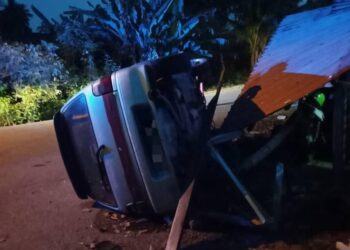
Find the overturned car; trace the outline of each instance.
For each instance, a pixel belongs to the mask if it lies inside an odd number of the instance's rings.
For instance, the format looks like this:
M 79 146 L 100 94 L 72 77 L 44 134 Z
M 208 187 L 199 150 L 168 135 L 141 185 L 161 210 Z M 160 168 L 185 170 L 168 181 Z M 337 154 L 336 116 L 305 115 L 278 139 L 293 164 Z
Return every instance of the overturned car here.
M 210 195 L 210 190 L 226 183 L 232 183 L 230 192 L 221 201 L 223 211 L 228 212 L 236 211 L 243 207 L 251 210 L 248 220 L 256 224 L 275 223 L 281 213 L 283 197 L 288 192 L 292 195 L 298 193 L 297 185 L 314 190 L 315 185 L 300 181 L 304 169 L 321 169 L 326 177 L 311 176 L 311 181 L 317 181 L 319 187 L 343 184 L 341 180 L 347 174 L 349 162 L 350 89 L 350 4 L 336 3 L 332 6 L 288 16 L 281 23 L 220 128 L 211 127 L 213 114 L 221 89 L 219 81 L 223 68 L 220 61 L 192 60 L 184 54 L 172 56 L 149 62 L 140 63 L 113 73 L 92 83 L 71 99 L 56 115 L 54 120 L 56 133 L 65 165 L 77 195 L 81 198 L 91 197 L 101 205 L 118 212 L 136 214 L 166 214 L 174 211 L 180 196 L 192 180 L 198 176 L 198 185 L 206 190 L 205 194 L 214 198 L 203 198 L 197 200 L 198 207 L 205 206 L 208 210 L 217 208 L 220 200 L 216 193 Z M 207 82 L 219 82 L 216 96 L 207 104 L 201 88 Z M 223 168 L 225 176 L 222 183 L 217 168 Z M 235 206 L 238 202 L 246 203 L 245 206 Z M 264 178 L 255 177 L 263 171 Z M 262 189 L 269 190 L 262 194 Z
M 173 210 L 179 197 L 182 176 L 186 176 L 186 162 L 193 151 L 193 147 L 200 136 L 200 132 L 205 106 L 205 100 L 191 74 L 192 66 L 190 60 L 184 55 L 178 55 L 148 63 L 142 63 L 126 68 L 93 83 L 67 103 L 55 117 L 55 126 L 63 158 L 68 172 L 79 198 L 91 197 L 108 207 L 121 212 L 152 213 L 162 214 Z

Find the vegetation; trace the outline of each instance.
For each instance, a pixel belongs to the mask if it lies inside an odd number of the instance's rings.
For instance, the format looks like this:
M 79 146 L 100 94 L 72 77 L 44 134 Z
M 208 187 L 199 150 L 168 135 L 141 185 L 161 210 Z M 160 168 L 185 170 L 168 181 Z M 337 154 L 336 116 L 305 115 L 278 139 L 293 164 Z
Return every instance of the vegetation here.
M 186 51 L 201 55 L 209 55 L 208 51 L 202 49 L 200 42 L 202 34 L 209 30 L 209 25 L 203 26 L 199 29 L 199 24 L 208 23 L 210 17 L 214 16 L 214 9 L 195 14 L 188 16 L 184 15 L 184 4 L 183 0 L 156 0 L 152 1 L 146 0 L 133 1 L 117 0 L 104 0 L 102 3 L 95 6 L 91 5 L 91 9 L 87 10 L 73 7 L 61 15 L 61 21 L 50 22 L 38 9 L 32 7 L 33 11 L 42 19 L 43 23 L 41 29 L 55 32 L 57 40 L 63 50 L 76 51 L 78 56 L 83 56 L 87 57 L 87 61 L 93 62 L 99 72 L 106 64 L 105 56 L 109 56 L 114 61 L 123 67 L 142 61 L 155 59 L 159 57 Z
M 57 48 L 53 44 L 49 44 L 43 41 L 40 45 L 24 44 L 11 44 L 4 43 L 0 44 L 0 81 L 8 87 L 11 87 L 17 85 L 21 85 L 29 83 L 38 85 L 53 82 L 63 81 L 67 79 L 67 74 L 62 61 L 55 52 Z
M 184 51 L 196 56 L 209 56 L 219 53 L 224 55 L 226 70 L 224 80 L 226 84 L 243 83 L 279 22 L 285 15 L 304 10 L 331 4 L 332 0 L 239 0 L 235 1 L 217 0 L 135 0 L 131 1 L 121 0 L 101 0 L 101 4 L 91 5 L 89 9 L 72 8 L 61 15 L 60 20 L 51 20 L 32 5 L 32 10 L 43 22 L 36 33 L 29 28 L 30 15 L 26 6 L 17 3 L 13 0 L 9 0 L 7 6 L 1 6 L 0 15 L 0 126 L 50 119 L 65 101 L 70 96 L 89 80 L 95 79 L 101 75 L 108 74 L 118 69 L 143 60 L 148 60 Z
M 25 86 L 17 86 L 8 94 L 8 89 L 4 88 L 0 89 L 0 126 L 6 126 L 52 119 L 54 114 L 60 109 L 67 99 L 71 97 L 81 88 L 81 84 L 75 84 L 63 85 L 53 84 L 55 85 Z
M 0 32 L 4 40 L 13 42 L 16 41 L 26 41 L 27 37 L 31 34 L 31 30 L 29 26 L 29 20 L 31 16 L 29 12 L 24 5 L 15 3 L 15 0 L 9 0 L 7 6 L 1 11 L 0 18 Z
M 86 13 L 96 18 L 96 23 L 100 29 L 102 28 L 107 33 L 111 34 L 114 40 L 120 41 L 122 50 L 131 52 L 133 63 L 144 60 L 151 60 L 163 56 L 180 52 L 186 50 L 190 50 L 195 53 L 206 54 L 207 52 L 200 49 L 200 45 L 197 42 L 200 31 L 195 29 L 200 22 L 200 18 L 207 20 L 211 13 L 210 11 L 189 17 L 185 16 L 183 12 L 184 4 L 183 0 L 147 1 L 148 0 L 134 1 L 108 0 L 110 1 L 103 1 L 103 5 L 97 5 L 92 12 Z M 75 11 L 84 13 L 83 10 L 76 9 Z

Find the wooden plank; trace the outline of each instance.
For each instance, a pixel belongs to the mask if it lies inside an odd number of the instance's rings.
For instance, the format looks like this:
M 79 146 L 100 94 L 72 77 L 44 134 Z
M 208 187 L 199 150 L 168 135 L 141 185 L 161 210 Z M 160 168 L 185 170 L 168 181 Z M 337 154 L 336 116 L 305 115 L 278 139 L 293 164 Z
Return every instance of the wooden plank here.
M 179 246 L 181 238 L 184 223 L 189 205 L 192 194 L 193 188 L 195 181 L 194 179 L 179 200 L 174 219 L 172 224 L 170 233 L 167 242 L 165 250 L 177 250 Z

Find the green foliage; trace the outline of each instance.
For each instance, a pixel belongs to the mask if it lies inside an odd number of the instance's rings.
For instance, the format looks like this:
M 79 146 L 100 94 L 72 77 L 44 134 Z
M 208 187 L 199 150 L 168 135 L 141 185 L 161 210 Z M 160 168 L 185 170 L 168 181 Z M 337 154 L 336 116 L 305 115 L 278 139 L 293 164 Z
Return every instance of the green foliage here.
M 11 98 L 7 97 L 0 97 L 0 126 L 7 126 L 12 125 L 14 124 L 12 120 L 13 106 L 12 108 L 11 102 Z
M 64 103 L 78 91 L 80 90 L 81 84 L 72 83 L 68 85 L 54 85 L 32 86 L 18 86 L 14 88 L 12 95 L 4 94 L 8 92 L 4 88 L 0 89 L 0 126 L 7 126 L 26 123 L 52 119 L 53 115 L 62 107 Z

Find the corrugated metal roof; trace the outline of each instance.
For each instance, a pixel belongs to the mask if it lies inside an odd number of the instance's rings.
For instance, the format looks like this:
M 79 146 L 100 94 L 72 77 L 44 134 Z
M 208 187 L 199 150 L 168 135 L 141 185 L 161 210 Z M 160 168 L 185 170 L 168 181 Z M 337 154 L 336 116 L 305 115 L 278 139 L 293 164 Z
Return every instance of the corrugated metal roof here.
M 350 1 L 348 0 L 335 0 L 333 5 L 332 6 L 333 11 L 342 11 L 342 10 L 350 8 Z
M 250 102 L 249 106 L 261 112 L 259 116 L 268 115 L 299 99 L 313 91 L 321 87 L 326 83 L 335 78 L 345 71 L 350 69 L 350 0 L 337 1 L 331 6 L 288 16 L 282 21 L 255 67 L 242 91 L 242 99 L 247 91 L 252 88 L 258 86 L 259 91 L 249 98 Z M 239 110 L 233 107 L 232 111 L 228 116 L 235 116 L 238 120 L 241 115 L 240 112 L 250 112 L 242 106 Z M 224 126 L 235 126 L 228 124 L 236 119 L 230 117 L 224 122 Z M 241 106 L 239 98 L 235 105 Z M 251 119 L 254 123 L 257 118 L 252 117 Z

